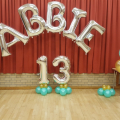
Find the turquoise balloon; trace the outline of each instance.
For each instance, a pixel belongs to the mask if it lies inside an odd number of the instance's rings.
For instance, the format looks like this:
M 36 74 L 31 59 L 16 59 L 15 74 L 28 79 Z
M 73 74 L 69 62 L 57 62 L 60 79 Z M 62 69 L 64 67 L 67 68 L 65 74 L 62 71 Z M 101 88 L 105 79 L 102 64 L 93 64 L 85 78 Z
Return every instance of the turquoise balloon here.
M 104 92 L 103 88 L 99 88 L 97 91 L 97 93 L 101 96 L 105 95 L 104 94 Z
M 59 86 L 55 88 L 55 92 L 58 94 L 60 94 L 60 87 Z
M 111 96 L 114 96 L 115 95 L 115 91 L 112 87 L 110 90 L 111 92 Z
M 107 98 L 111 97 L 111 91 L 109 90 L 105 90 L 104 92 L 104 96 Z
M 48 86 L 47 89 L 47 93 L 51 93 L 52 91 L 52 90 L 51 86 Z
M 35 90 L 37 94 L 41 94 L 41 88 L 38 86 Z
M 41 91 L 41 93 L 44 97 L 47 93 L 47 88 L 42 88 Z
M 60 91 L 60 95 L 64 96 L 68 93 L 67 92 L 65 88 L 61 88 Z
M 67 94 L 71 94 L 72 90 L 70 87 L 67 87 L 66 90 Z

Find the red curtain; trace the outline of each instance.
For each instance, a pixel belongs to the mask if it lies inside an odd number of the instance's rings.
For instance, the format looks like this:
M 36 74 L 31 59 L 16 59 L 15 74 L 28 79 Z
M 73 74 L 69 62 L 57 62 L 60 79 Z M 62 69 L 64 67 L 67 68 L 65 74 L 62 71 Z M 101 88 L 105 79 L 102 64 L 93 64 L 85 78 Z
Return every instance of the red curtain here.
M 75 31 L 78 36 L 90 20 L 94 20 L 107 29 L 102 36 L 96 31 L 92 29 L 92 34 L 94 34 L 93 38 L 90 42 L 87 40 L 84 41 L 91 47 L 90 51 L 86 56 L 84 51 L 79 47 L 70 39 L 63 37 L 63 34 L 47 32 L 45 29 L 44 33 L 29 39 L 29 42 L 24 46 L 22 42 L 17 43 L 9 48 L 9 50 L 12 55 L 6 57 L 0 57 L 0 73 L 35 73 L 39 72 L 39 67 L 36 62 L 37 58 L 43 55 L 47 56 L 48 60 L 48 73 L 59 72 L 59 67 L 55 68 L 52 64 L 53 59 L 59 55 L 63 55 L 68 57 L 71 63 L 71 72 L 74 73 L 112 73 L 112 69 L 115 65 L 115 62 L 119 59 L 120 39 L 120 0 L 57 0 L 65 5 L 65 12 L 64 16 L 67 24 L 65 29 L 68 29 L 72 21 L 74 16 L 72 12 L 72 8 L 76 7 L 83 10 L 87 12 L 87 17 L 81 19 Z M 0 0 L 0 23 L 3 23 L 9 26 L 26 35 L 26 31 L 18 13 L 18 8 L 23 5 L 27 3 L 31 3 L 37 6 L 39 11 L 39 15 L 46 20 L 47 12 L 47 4 L 52 0 Z M 13 40 L 13 36 L 7 33 L 5 34 L 6 42 Z M 58 13 L 59 11 L 56 7 L 53 11 L 53 15 Z M 28 11 L 27 15 L 29 19 L 32 15 L 32 12 Z M 34 24 L 33 28 L 37 28 L 38 24 Z M 57 26 L 58 22 L 53 23 L 53 25 Z M 1 51 L 0 55 L 1 56 Z

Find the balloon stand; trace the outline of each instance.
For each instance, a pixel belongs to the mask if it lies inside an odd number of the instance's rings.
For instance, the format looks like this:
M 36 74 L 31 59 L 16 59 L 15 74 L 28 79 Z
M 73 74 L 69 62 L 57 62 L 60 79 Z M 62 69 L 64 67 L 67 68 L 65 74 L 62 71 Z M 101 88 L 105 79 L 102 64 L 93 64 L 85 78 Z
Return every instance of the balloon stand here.
M 51 86 L 47 86 L 46 82 L 45 84 L 40 84 L 40 86 L 38 86 L 35 90 L 37 94 L 40 94 L 44 96 L 51 93 L 52 91 L 52 87 Z
M 107 98 L 111 98 L 110 97 L 115 95 L 115 90 L 108 85 L 106 86 L 107 85 L 103 85 L 101 89 L 100 87 L 97 92 L 99 94 L 97 95 L 104 96 Z
M 68 84 L 60 84 L 60 86 L 56 87 L 55 90 L 56 93 L 62 95 L 60 96 L 64 96 L 68 94 L 71 94 L 72 90 L 71 88 L 66 85 Z

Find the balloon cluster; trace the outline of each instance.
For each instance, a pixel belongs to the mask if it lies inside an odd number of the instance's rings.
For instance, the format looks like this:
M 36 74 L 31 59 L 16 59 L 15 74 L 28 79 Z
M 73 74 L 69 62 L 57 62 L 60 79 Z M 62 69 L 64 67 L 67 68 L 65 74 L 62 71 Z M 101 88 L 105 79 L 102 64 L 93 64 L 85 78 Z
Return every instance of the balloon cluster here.
M 114 89 L 109 86 L 111 85 L 103 85 L 101 89 L 100 87 L 97 92 L 100 96 L 106 96 L 104 97 L 108 98 L 115 95 L 115 90 Z
M 60 86 L 56 87 L 55 90 L 56 93 L 62 95 L 60 96 L 65 96 L 67 94 L 71 94 L 72 90 L 70 87 L 69 88 L 67 84 L 60 84 Z
M 52 89 L 50 85 L 49 87 L 46 83 L 44 84 L 40 84 L 40 86 L 39 86 L 35 89 L 36 93 L 40 94 L 44 96 L 52 92 Z
M 63 75 L 65 76 L 61 77 L 57 74 L 54 74 L 53 77 L 54 81 L 59 84 L 60 84 L 60 87 L 58 87 L 55 89 L 56 93 L 60 93 L 63 96 L 67 94 L 70 94 L 72 91 L 73 90 L 69 87 L 68 86 L 66 83 L 69 81 L 70 77 L 70 62 L 68 58 L 64 56 L 60 56 L 56 57 L 53 61 L 53 66 L 55 66 L 55 67 L 59 65 L 59 63 L 63 62 L 64 64 L 64 66 L 60 68 L 60 72 L 65 74 Z M 40 87 L 37 87 L 36 89 L 36 93 L 44 95 L 46 95 L 47 93 L 51 93 L 52 92 L 52 88 L 49 86 L 46 85 L 49 84 L 49 79 L 47 77 L 47 57 L 45 56 L 40 56 L 42 57 L 38 58 L 36 62 L 39 64 L 40 68 L 40 77 L 39 81 Z
M 48 3 L 47 14 L 47 18 L 46 22 L 43 18 L 39 16 L 38 9 L 34 4 L 26 4 L 21 6 L 18 10 L 18 12 L 26 30 L 28 36 L 26 36 L 22 34 L 14 29 L 2 23 L 0 23 L 0 40 L 2 56 L 7 56 L 11 55 L 8 50 L 8 46 L 9 47 L 20 41 L 24 43 L 25 44 L 28 42 L 29 38 L 40 34 L 45 30 L 47 30 L 47 32 L 51 32 L 54 33 L 59 32 L 59 33 L 63 31 L 63 36 L 65 36 L 75 41 L 78 46 L 80 47 L 87 53 L 89 52 L 91 48 L 86 44 L 85 44 L 84 40 L 87 39 L 90 41 L 93 37 L 93 34 L 91 34 L 91 30 L 94 29 L 98 31 L 101 35 L 103 34 L 106 29 L 93 20 L 90 21 L 84 29 L 78 36 L 75 34 L 75 30 L 77 26 L 80 19 L 87 16 L 87 12 L 77 8 L 73 8 L 72 13 L 73 11 L 74 17 L 68 30 L 64 30 L 66 26 L 66 21 L 64 17 L 63 16 L 65 11 L 65 7 L 62 3 L 55 1 L 53 1 Z M 14 37 L 13 41 L 12 42 L 6 43 L 4 35 L 7 32 L 13 35 Z M 32 11 L 33 15 L 30 19 L 30 23 L 26 15 L 27 10 L 28 11 Z M 58 8 L 59 9 L 59 13 L 56 15 L 52 16 L 52 13 L 54 8 Z M 32 29 L 31 25 L 35 24 L 33 23 L 36 23 L 40 26 L 36 29 Z M 58 21 L 59 23 L 59 25 L 57 26 L 53 26 L 52 24 L 52 20 L 53 22 Z

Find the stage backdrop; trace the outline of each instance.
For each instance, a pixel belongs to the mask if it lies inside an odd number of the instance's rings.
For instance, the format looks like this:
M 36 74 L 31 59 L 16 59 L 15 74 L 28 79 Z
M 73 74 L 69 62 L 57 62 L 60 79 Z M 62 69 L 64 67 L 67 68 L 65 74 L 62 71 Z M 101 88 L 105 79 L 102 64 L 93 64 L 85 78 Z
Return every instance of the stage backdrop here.
M 74 16 L 72 12 L 72 8 L 76 7 L 83 10 L 87 12 L 87 18 L 81 18 L 75 32 L 78 36 L 90 20 L 94 20 L 104 27 L 106 29 L 105 33 L 101 36 L 96 30 L 91 30 L 94 35 L 93 39 L 89 42 L 85 39 L 86 43 L 91 47 L 90 51 L 86 56 L 84 51 L 79 47 L 70 39 L 63 37 L 63 34 L 55 33 L 47 33 L 45 29 L 44 34 L 39 34 L 41 35 L 31 38 L 29 38 L 29 42 L 24 46 L 22 42 L 17 43 L 9 48 L 9 50 L 12 55 L 6 57 L 0 57 L 0 73 L 35 73 L 39 72 L 39 67 L 36 62 L 37 58 L 43 55 L 47 56 L 48 60 L 48 72 L 51 73 L 58 72 L 60 67 L 53 67 L 52 62 L 54 58 L 60 55 L 64 55 L 68 57 L 71 63 L 71 72 L 76 73 L 111 73 L 116 61 L 120 59 L 118 54 L 120 47 L 120 0 L 57 0 L 65 5 L 65 12 L 64 16 L 66 20 L 66 30 L 68 29 Z M 23 5 L 29 3 L 35 4 L 39 10 L 39 15 L 46 20 L 47 12 L 47 4 L 52 0 L 0 0 L 0 23 L 3 23 L 17 30 L 22 33 L 27 35 L 24 27 L 18 13 L 18 8 Z M 6 42 L 10 42 L 13 38 L 13 36 L 5 33 Z M 59 11 L 56 7 L 53 12 L 53 15 L 57 14 Z M 27 14 L 29 19 L 32 15 L 32 12 L 28 11 Z M 53 25 L 57 26 L 59 22 L 54 22 Z M 37 28 L 37 24 L 34 24 L 33 28 Z M 1 51 L 0 55 L 1 56 Z

